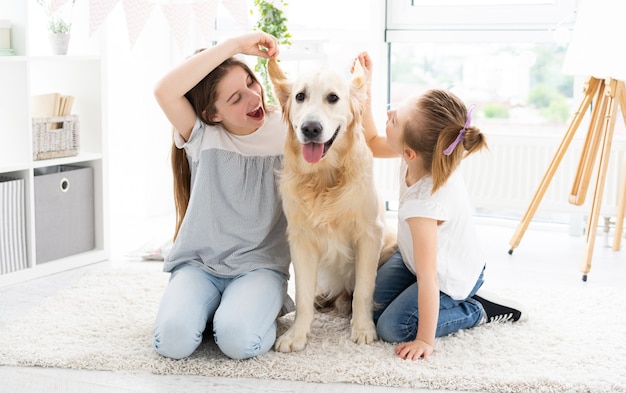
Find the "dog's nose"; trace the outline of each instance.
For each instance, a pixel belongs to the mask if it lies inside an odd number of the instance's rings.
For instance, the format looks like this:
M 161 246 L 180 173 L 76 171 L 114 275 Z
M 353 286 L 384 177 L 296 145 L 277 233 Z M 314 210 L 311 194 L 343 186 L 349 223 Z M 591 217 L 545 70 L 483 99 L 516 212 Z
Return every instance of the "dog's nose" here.
M 316 139 L 322 132 L 322 128 L 323 130 L 321 123 L 317 121 L 304 121 L 301 126 L 301 130 L 303 134 L 307 139 L 312 139 L 310 140 Z

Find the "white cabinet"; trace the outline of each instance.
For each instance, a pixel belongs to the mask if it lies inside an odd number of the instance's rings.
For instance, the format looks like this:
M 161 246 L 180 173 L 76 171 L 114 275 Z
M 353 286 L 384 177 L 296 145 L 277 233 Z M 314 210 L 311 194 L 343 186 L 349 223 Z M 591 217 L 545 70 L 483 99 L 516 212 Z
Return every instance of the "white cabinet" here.
M 24 269 L 0 275 L 0 286 L 104 260 L 109 257 L 107 178 L 107 139 L 105 109 L 105 63 L 99 49 L 105 47 L 98 34 L 90 34 L 87 2 L 77 2 L 73 11 L 72 37 L 67 55 L 51 55 L 46 28 L 46 18 L 40 5 L 34 0 L 21 1 L 9 0 L 0 0 L 0 19 L 8 19 L 11 24 L 11 42 L 15 56 L 0 56 L 0 177 L 24 179 L 24 213 L 27 265 Z M 35 223 L 35 175 L 48 168 L 62 165 L 93 168 L 94 249 L 37 265 L 37 241 Z M 31 96 L 55 92 L 75 97 L 72 113 L 78 116 L 80 127 L 80 149 L 78 155 L 44 160 L 33 160 Z M 13 235 L 5 233 L 0 236 L 9 237 Z M 69 242 L 73 239 L 59 239 Z

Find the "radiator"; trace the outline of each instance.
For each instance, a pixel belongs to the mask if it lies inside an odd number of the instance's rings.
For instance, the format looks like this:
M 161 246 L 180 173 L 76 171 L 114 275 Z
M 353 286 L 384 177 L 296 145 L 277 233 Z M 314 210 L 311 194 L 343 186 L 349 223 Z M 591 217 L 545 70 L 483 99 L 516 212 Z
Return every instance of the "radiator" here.
M 497 217 L 520 218 L 526 211 L 561 141 L 562 136 L 550 136 L 488 135 L 489 149 L 469 156 L 461 163 L 461 169 L 477 214 Z M 576 137 L 571 143 L 552 180 L 533 218 L 559 222 L 570 222 L 577 217 L 582 219 L 589 215 L 595 180 L 593 174 L 585 202 L 582 206 L 571 205 L 568 201 L 581 153 L 583 140 Z M 601 217 L 615 217 L 617 209 L 621 174 L 626 168 L 626 140 L 622 137 L 614 137 L 601 208 Z M 374 174 L 377 186 L 389 209 L 393 210 L 397 207 L 399 159 L 375 159 Z M 600 160 L 596 159 L 596 168 Z

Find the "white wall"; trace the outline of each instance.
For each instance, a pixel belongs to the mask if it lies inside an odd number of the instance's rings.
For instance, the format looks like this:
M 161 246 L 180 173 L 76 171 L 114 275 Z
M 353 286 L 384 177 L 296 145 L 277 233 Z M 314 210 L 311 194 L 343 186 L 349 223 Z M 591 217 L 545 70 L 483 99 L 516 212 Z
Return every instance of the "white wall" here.
M 201 35 L 193 32 L 192 24 L 188 45 L 182 49 L 177 46 L 165 18 L 159 9 L 153 10 L 144 29 L 131 50 L 124 12 L 121 1 L 113 10 L 106 20 L 107 93 L 109 139 L 111 238 L 113 255 L 123 255 L 147 243 L 164 242 L 171 233 L 174 225 L 173 214 L 172 180 L 169 158 L 171 139 L 171 126 L 160 110 L 153 96 L 153 88 L 158 79 L 196 48 L 211 45 L 201 41 Z M 315 38 L 324 42 L 319 59 L 333 67 L 348 69 L 349 62 L 360 51 L 367 50 L 374 58 L 376 67 L 374 77 L 374 104 L 381 109 L 378 117 L 384 126 L 386 91 L 386 63 L 384 55 L 384 2 L 351 0 L 338 3 L 334 0 L 321 0 L 317 2 L 291 0 L 285 11 L 294 41 Z M 343 10 L 355 9 L 349 16 L 344 12 L 327 12 L 324 18 L 314 16 L 340 5 Z M 220 5 L 220 16 L 226 12 Z M 250 28 L 254 21 L 250 18 Z
M 149 228 L 148 223 L 151 217 L 169 214 L 173 211 L 173 202 L 169 161 L 169 149 L 171 141 L 171 127 L 156 103 L 153 94 L 153 88 L 157 80 L 172 67 L 170 33 L 162 14 L 154 12 L 131 51 L 122 6 L 121 2 L 107 18 L 107 76 L 109 148 L 109 176 L 112 255 L 123 254 L 152 239 L 156 228 Z

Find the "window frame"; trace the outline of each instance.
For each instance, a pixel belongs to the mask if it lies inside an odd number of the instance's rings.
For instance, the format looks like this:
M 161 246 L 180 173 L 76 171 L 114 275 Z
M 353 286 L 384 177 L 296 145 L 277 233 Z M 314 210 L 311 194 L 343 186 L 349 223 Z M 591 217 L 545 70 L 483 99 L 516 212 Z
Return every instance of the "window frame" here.
M 385 42 L 507 42 L 548 42 L 554 40 L 554 31 L 558 28 L 572 29 L 579 0 L 529 0 L 524 5 L 523 0 L 500 0 L 503 4 L 493 4 L 495 0 L 474 0 L 476 5 L 433 5 L 433 0 L 386 0 L 386 11 Z

